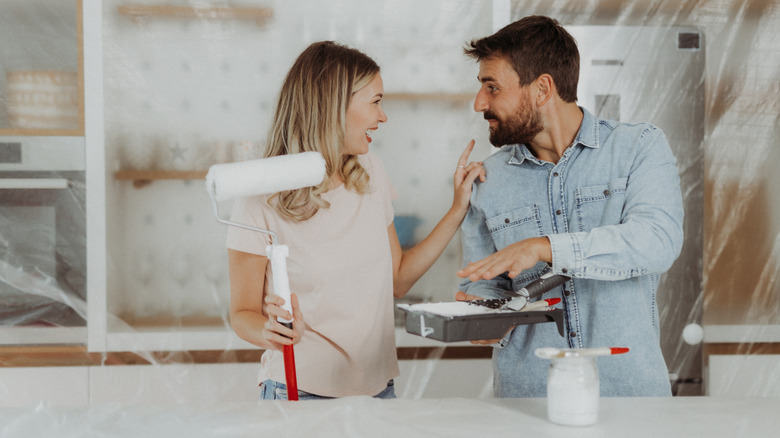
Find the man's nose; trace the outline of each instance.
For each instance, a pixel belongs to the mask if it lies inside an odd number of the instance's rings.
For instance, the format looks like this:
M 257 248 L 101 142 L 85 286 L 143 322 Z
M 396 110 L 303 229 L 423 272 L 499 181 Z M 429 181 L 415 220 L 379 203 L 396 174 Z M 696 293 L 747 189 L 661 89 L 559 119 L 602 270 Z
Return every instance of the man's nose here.
M 474 103 L 473 109 L 477 112 L 485 112 L 489 107 L 487 103 L 487 99 L 485 98 L 483 90 L 480 90 L 477 94 Z

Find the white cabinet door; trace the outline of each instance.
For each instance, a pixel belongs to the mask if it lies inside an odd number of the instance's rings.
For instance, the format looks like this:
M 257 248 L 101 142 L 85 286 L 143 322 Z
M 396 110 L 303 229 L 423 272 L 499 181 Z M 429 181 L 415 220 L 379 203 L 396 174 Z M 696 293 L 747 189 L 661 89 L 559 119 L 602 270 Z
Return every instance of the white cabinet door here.
M 55 406 L 67 406 L 80 407 L 89 405 L 89 393 L 88 389 L 89 367 L 75 367 L 42 367 L 0 368 L 0 407 L 31 407 L 43 402 Z
M 259 390 L 257 383 L 258 363 L 241 363 L 239 364 L 196 364 L 147 365 L 91 367 L 90 372 L 90 392 L 92 404 L 118 403 L 127 404 L 158 404 L 185 403 L 193 405 L 226 402 L 244 402 L 258 400 Z
M 400 376 L 395 381 L 395 391 L 398 398 L 408 399 L 461 397 L 466 398 L 492 398 L 492 383 L 493 375 L 491 359 L 424 359 L 422 360 L 399 360 Z
M 710 355 L 708 359 L 709 365 L 707 384 L 707 395 L 712 396 L 747 397 L 780 397 L 780 355 L 756 355 Z

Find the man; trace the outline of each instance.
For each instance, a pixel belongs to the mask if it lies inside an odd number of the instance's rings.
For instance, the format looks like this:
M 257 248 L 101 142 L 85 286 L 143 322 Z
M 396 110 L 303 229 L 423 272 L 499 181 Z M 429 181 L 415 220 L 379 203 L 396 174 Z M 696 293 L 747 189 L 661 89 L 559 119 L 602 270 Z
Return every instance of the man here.
M 534 357 L 536 348 L 630 347 L 630 353 L 598 360 L 602 396 L 671 396 L 668 372 L 659 344 L 659 317 L 655 299 L 659 276 L 669 268 L 681 251 L 683 210 L 676 160 L 661 129 L 646 123 L 632 124 L 598 119 L 576 103 L 580 56 L 574 39 L 553 19 L 535 15 L 512 23 L 491 36 L 470 42 L 465 53 L 480 62 L 478 80 L 482 83 L 473 107 L 489 121 L 491 144 L 502 148 L 483 162 L 488 177 L 474 186 L 469 211 L 462 225 L 463 253 L 468 266 L 458 273 L 463 279 L 455 299 L 507 298 L 506 290 L 516 291 L 548 271 L 572 278 L 543 297 L 561 297 L 565 320 L 565 335 L 561 338 L 554 323 L 515 326 L 500 342 L 493 354 L 495 395 L 499 397 L 545 397 L 548 361 Z

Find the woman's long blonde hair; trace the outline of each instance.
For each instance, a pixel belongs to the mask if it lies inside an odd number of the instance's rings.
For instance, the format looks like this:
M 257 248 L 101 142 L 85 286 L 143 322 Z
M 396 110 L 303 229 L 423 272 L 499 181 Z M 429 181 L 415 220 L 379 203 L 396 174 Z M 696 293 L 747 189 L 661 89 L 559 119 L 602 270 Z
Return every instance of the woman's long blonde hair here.
M 328 208 L 330 204 L 321 197 L 328 189 L 333 174 L 342 177 L 346 188 L 362 194 L 368 191 L 369 176 L 355 155 L 341 155 L 345 139 L 346 110 L 353 94 L 367 85 L 379 72 L 379 66 L 371 58 L 359 51 L 330 41 L 314 43 L 301 53 L 289 71 L 282 86 L 272 126 L 268 136 L 265 157 L 312 151 L 320 152 L 326 161 L 326 178 L 317 186 L 276 193 L 268 201 L 282 216 L 298 221 L 308 220 L 321 208 Z

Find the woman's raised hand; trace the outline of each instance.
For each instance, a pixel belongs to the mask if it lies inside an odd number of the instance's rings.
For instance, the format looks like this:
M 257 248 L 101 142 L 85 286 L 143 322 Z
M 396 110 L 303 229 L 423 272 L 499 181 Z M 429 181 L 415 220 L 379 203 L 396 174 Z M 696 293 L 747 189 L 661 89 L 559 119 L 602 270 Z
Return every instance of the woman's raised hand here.
M 459 158 L 457 167 L 453 178 L 454 184 L 454 193 L 453 206 L 464 213 L 468 208 L 471 194 L 472 184 L 478 177 L 484 183 L 486 174 L 481 162 L 468 162 L 468 158 L 474 147 L 475 141 L 471 140 L 464 151 Z

